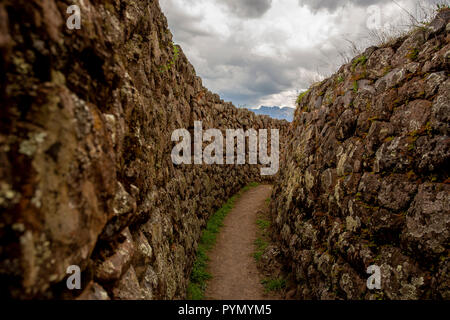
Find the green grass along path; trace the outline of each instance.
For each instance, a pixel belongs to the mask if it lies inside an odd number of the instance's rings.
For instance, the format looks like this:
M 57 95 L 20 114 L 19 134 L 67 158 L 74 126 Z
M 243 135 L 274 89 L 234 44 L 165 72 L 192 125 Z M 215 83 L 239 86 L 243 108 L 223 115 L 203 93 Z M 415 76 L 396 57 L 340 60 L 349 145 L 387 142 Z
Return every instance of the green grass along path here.
M 276 299 L 276 294 L 268 291 L 273 285 L 271 280 L 263 279 L 256 266 L 256 259 L 258 248 L 255 243 L 258 238 L 258 228 L 266 226 L 268 222 L 262 223 L 258 216 L 258 212 L 266 206 L 272 190 L 271 185 L 261 185 L 254 183 L 244 188 L 237 194 L 228 200 L 226 204 L 211 217 L 201 237 L 188 289 L 188 299 L 198 300 L 205 299 L 228 300 L 226 299 L 239 300 L 246 299 L 253 300 Z

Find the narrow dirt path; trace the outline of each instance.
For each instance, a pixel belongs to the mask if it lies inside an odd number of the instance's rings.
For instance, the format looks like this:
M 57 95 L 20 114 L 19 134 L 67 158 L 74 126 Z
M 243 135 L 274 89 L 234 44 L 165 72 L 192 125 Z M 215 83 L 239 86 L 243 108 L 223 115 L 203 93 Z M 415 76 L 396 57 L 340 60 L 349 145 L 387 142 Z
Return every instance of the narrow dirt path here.
M 255 249 L 254 245 L 257 235 L 257 228 L 256 224 L 257 216 L 257 212 L 264 207 L 265 201 L 271 194 L 272 186 L 268 185 L 261 185 L 246 192 L 236 202 L 234 207 L 225 219 L 223 228 L 217 238 L 217 242 L 215 247 L 210 253 L 209 271 L 213 278 L 209 281 L 205 296 L 208 299 L 221 300 L 253 300 L 276 299 L 276 297 L 266 293 L 261 283 L 261 276 L 257 268 L 253 255 Z

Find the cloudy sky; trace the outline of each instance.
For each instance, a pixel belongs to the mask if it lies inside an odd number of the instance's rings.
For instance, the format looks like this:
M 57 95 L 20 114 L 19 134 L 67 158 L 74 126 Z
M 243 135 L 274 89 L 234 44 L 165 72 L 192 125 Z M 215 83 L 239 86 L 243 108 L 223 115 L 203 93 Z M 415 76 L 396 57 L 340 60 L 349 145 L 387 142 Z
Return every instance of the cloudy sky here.
M 304 90 L 321 77 L 331 75 L 343 61 L 343 55 L 352 56 L 349 40 L 362 48 L 374 41 L 370 29 L 373 25 L 382 30 L 390 30 L 393 25 L 404 26 L 410 22 L 404 9 L 416 14 L 418 10 L 417 1 L 427 5 L 435 0 L 226 0 L 160 0 L 160 5 L 167 18 L 176 43 L 181 45 L 185 53 L 208 89 L 219 94 L 225 101 L 231 101 L 237 106 L 243 106 L 251 108 L 263 105 L 272 106 L 293 106 L 298 92 Z

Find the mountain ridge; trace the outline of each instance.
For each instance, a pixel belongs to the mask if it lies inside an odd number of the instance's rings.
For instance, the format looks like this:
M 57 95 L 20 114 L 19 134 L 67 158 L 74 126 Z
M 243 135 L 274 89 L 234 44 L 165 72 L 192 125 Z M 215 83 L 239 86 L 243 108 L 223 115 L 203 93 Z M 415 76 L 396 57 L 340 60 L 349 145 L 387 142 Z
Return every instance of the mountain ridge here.
M 272 118 L 281 120 L 285 120 L 289 122 L 293 121 L 294 114 L 295 112 L 295 108 L 287 107 L 271 106 L 273 107 L 265 106 L 260 106 L 259 108 L 253 109 L 247 109 L 250 111 L 254 112 L 255 114 L 262 115 L 266 115 L 271 117 Z

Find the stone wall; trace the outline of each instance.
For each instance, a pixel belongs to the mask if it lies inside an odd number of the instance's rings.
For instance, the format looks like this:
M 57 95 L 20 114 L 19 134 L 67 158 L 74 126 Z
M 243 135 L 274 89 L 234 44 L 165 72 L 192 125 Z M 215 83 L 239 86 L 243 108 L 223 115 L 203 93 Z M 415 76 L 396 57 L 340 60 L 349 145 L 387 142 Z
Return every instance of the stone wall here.
M 271 210 L 282 256 L 297 284 L 297 299 L 450 299 L 449 257 L 450 213 L 450 193 L 449 178 L 450 140 L 449 136 L 450 96 L 449 62 L 450 56 L 450 10 L 443 10 L 429 26 L 417 29 L 407 36 L 380 47 L 371 47 L 349 64 L 342 66 L 335 75 L 313 86 L 299 101 L 292 130 L 293 140 L 287 145 L 285 166 L 281 170 L 274 192 Z M 367 275 L 366 270 L 370 265 L 379 265 L 382 275 L 382 290 L 369 291 L 366 286 Z
M 170 30 L 156 0 L 94 0 L 72 1 L 37 0 L 7 0 L 0 3 L 0 122 L 0 273 L 2 297 L 23 298 L 170 299 L 185 297 L 187 282 L 191 269 L 200 232 L 210 215 L 246 183 L 261 180 L 259 166 L 173 166 L 170 155 L 174 144 L 170 141 L 173 130 L 181 128 L 192 129 L 196 120 L 202 120 L 204 128 L 281 129 L 281 143 L 288 130 L 287 122 L 274 120 L 235 108 L 204 88 L 201 81 L 179 47 L 173 45 Z M 69 265 L 79 265 L 82 270 L 82 286 L 86 290 L 69 292 L 65 285 L 66 269 Z M 80 6 L 82 14 L 81 30 L 66 29 L 67 7 L 74 3 Z

